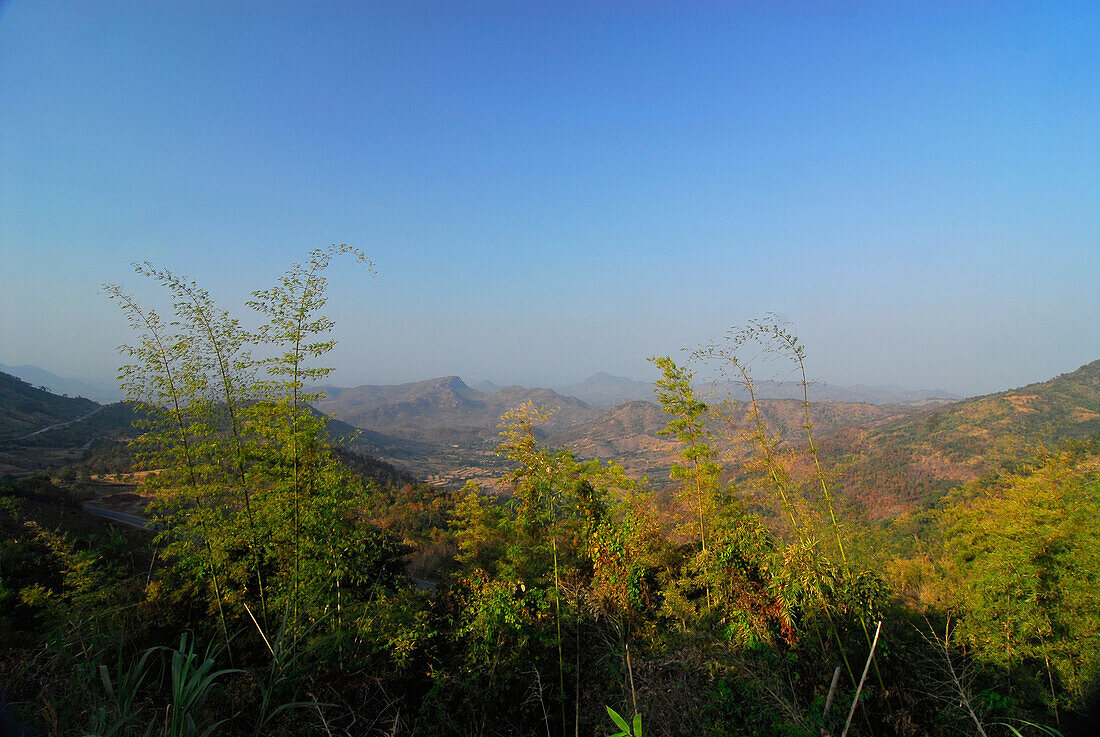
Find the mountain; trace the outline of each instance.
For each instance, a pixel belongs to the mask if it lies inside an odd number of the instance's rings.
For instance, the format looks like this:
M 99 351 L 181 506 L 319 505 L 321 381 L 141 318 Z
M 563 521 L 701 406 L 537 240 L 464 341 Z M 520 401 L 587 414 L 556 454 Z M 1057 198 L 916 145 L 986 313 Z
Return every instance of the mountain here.
M 872 518 L 886 518 L 934 501 L 952 487 L 1032 456 L 1043 447 L 1054 448 L 1069 440 L 1080 440 L 1100 435 L 1100 360 L 1053 379 L 998 393 L 949 403 L 945 400 L 917 399 L 918 394 L 890 387 L 849 387 L 851 395 L 899 401 L 891 403 L 812 401 L 811 420 L 821 459 L 835 492 L 857 503 Z M 597 417 L 549 434 L 547 445 L 571 449 L 580 457 L 616 460 L 635 476 L 648 476 L 655 487 L 667 483 L 668 469 L 678 453 L 678 445 L 659 433 L 668 417 L 652 402 L 632 402 L 611 409 Z M 796 399 L 758 398 L 757 406 L 768 429 L 781 438 L 786 449 L 806 447 L 804 408 L 800 396 Z M 750 452 L 750 445 L 736 436 L 750 427 L 749 403 L 735 400 L 731 426 L 711 425 L 728 471 L 737 479 L 742 472 L 739 462 Z M 790 470 L 801 478 L 812 471 L 804 456 L 795 455 Z M 780 385 L 765 384 L 759 388 L 764 395 L 778 389 Z M 700 396 L 721 394 L 718 390 L 699 387 Z M 784 390 L 799 390 L 797 384 Z
M 131 407 L 121 403 L 102 405 L 87 399 L 60 396 L 33 386 L 20 379 L 5 373 L 0 373 L 0 475 L 10 474 L 19 476 L 51 468 L 58 468 L 76 461 L 98 441 L 115 438 L 129 431 L 133 415 Z
M 887 517 L 923 503 L 932 503 L 943 493 L 959 483 L 972 480 L 1018 460 L 1031 457 L 1042 448 L 1055 448 L 1069 440 L 1081 440 L 1100 434 L 1100 361 L 1094 361 L 1070 373 L 1015 389 L 961 401 L 873 427 L 852 426 L 821 440 L 822 457 L 831 465 L 845 469 L 837 478 L 843 492 L 863 505 L 873 517 Z
M 955 402 L 932 396 L 943 392 L 912 392 L 895 387 L 815 387 L 810 396 L 860 396 L 874 402 L 812 401 L 811 420 L 823 464 L 836 492 L 859 504 L 871 517 L 886 518 L 936 499 L 951 487 L 1033 454 L 1042 444 L 1052 448 L 1067 439 L 1091 437 L 1100 431 L 1100 361 L 1063 376 L 1010 391 Z M 591 403 L 547 389 L 471 387 L 455 376 L 393 386 L 369 386 L 328 390 L 328 397 L 317 405 L 320 410 L 360 429 L 353 446 L 436 483 L 456 487 L 471 479 L 489 489 L 507 466 L 496 453 L 499 415 L 525 401 L 560 409 L 537 431 L 546 446 L 571 449 L 580 459 L 597 458 L 622 463 L 634 477 L 648 476 L 655 488 L 668 484 L 668 470 L 678 452 L 676 443 L 660 433 L 669 418 L 651 401 L 616 402 L 633 391 L 640 393 L 643 383 L 599 373 L 569 390 L 588 397 Z M 799 385 L 761 382 L 758 405 L 762 419 L 788 450 L 806 446 L 805 418 Z M 749 403 L 735 400 L 731 423 L 711 426 L 730 474 L 739 479 L 751 447 L 742 435 L 750 428 Z M 792 461 L 791 471 L 798 477 L 811 472 L 804 459 Z M 726 387 L 703 385 L 697 391 L 707 401 Z M 767 398 L 768 393 L 794 394 L 796 398 Z
M 541 429 L 548 433 L 559 427 L 596 416 L 599 412 L 576 398 L 561 395 L 549 389 L 512 386 L 488 393 L 469 387 L 459 377 L 451 376 L 398 385 L 376 386 L 368 385 L 351 388 L 326 388 L 324 398 L 314 405 L 322 412 L 355 427 L 414 442 L 442 446 L 495 447 L 501 415 L 525 402 L 555 410 L 553 416 Z
M 0 373 L 0 441 L 14 441 L 42 432 L 48 427 L 74 421 L 97 410 L 101 406 L 88 399 L 65 397 L 54 394 L 7 373 Z
M 949 403 L 961 399 L 957 395 L 941 390 L 911 390 L 895 385 L 868 386 L 860 384 L 849 386 L 832 385 L 821 382 L 811 382 L 808 392 L 809 401 L 814 402 L 863 403 L 881 405 L 935 406 Z M 765 380 L 754 384 L 756 398 L 804 400 L 803 387 L 799 382 Z M 749 399 L 748 393 L 741 385 L 732 383 L 700 387 L 698 391 L 703 395 L 711 394 L 723 397 L 730 395 L 735 399 L 745 401 Z
M 380 457 L 418 476 L 447 486 L 459 486 L 472 478 L 485 486 L 501 475 L 506 465 L 494 452 L 499 440 L 498 424 L 501 414 L 525 402 L 557 409 L 549 420 L 535 430 L 547 446 L 567 448 L 583 459 L 598 458 L 617 461 L 636 477 L 648 476 L 656 487 L 668 484 L 668 470 L 678 451 L 675 442 L 659 434 L 669 419 L 653 401 L 652 385 L 600 372 L 580 384 L 562 390 L 582 397 L 568 396 L 548 389 L 513 386 L 500 388 L 488 383 L 479 384 L 490 392 L 468 386 L 458 377 L 453 376 L 395 385 L 325 388 L 326 397 L 316 404 L 320 412 L 361 430 L 354 448 Z M 897 405 L 879 405 L 863 402 L 821 402 L 812 405 L 811 418 L 820 436 L 854 424 L 868 427 L 912 415 L 914 409 Z M 761 399 L 757 403 L 766 424 L 789 443 L 804 442 L 804 409 L 800 399 Z M 739 433 L 749 427 L 747 402 L 735 402 L 732 427 L 713 428 L 717 436 Z M 745 444 L 722 440 L 734 456 L 745 453 Z M 645 398 L 622 401 L 632 396 Z
M 596 417 L 600 412 L 579 400 L 548 389 L 513 386 L 484 391 L 466 385 L 459 377 L 451 376 L 397 385 L 368 385 L 350 388 L 324 387 L 325 397 L 315 404 L 318 410 L 360 430 L 351 446 L 355 451 L 369 453 L 395 465 L 406 472 L 440 485 L 461 486 L 468 480 L 476 480 L 485 488 L 493 488 L 496 480 L 504 473 L 507 464 L 494 452 L 498 444 L 500 417 L 509 410 L 527 402 L 554 410 L 553 416 L 537 430 L 543 436 L 569 425 Z
M 54 394 L 72 397 L 83 397 L 103 403 L 117 402 L 122 398 L 121 393 L 116 386 L 104 383 L 88 383 L 73 379 L 60 377 L 39 367 L 31 365 L 9 366 L 0 363 L 0 371 L 16 377 L 36 387 L 42 388 Z
M 645 401 L 636 401 L 613 407 L 594 419 L 572 425 L 550 434 L 545 441 L 549 446 L 567 448 L 583 459 L 600 458 L 617 462 L 637 477 L 648 476 L 655 487 L 668 483 L 668 470 L 677 457 L 679 445 L 659 432 L 665 429 L 670 418 L 656 403 Z M 852 425 L 873 426 L 912 415 L 912 411 L 902 407 L 886 407 L 863 403 L 811 403 L 811 420 L 816 433 L 827 434 Z M 761 419 L 772 433 L 777 434 L 788 444 L 799 444 L 805 442 L 805 410 L 802 401 L 788 399 L 757 399 L 757 407 Z M 729 414 L 730 424 L 711 423 L 714 444 L 723 449 L 727 461 L 742 457 L 748 453 L 748 444 L 740 437 L 754 426 L 748 402 L 735 402 Z
M 927 390 L 912 390 L 894 385 L 867 386 L 862 384 L 842 386 L 816 382 L 809 386 L 810 402 L 868 403 L 878 405 L 898 404 L 918 406 L 934 406 L 961 399 L 956 395 L 939 389 Z M 654 399 L 654 384 L 598 372 L 581 383 L 560 388 L 561 393 L 578 398 L 594 407 L 607 408 L 628 402 Z M 781 382 L 766 380 L 755 384 L 757 398 L 803 400 L 802 385 L 796 382 Z M 748 392 L 736 384 L 715 385 L 700 383 L 696 390 L 700 395 L 729 396 L 741 401 L 749 400 Z
M 615 406 L 593 419 L 574 424 L 551 434 L 545 441 L 548 446 L 568 449 L 581 459 L 613 460 L 623 466 L 636 478 L 647 477 L 660 481 L 666 478 L 676 452 L 676 442 L 657 433 L 667 426 L 668 416 L 657 404 L 647 401 L 633 401 Z
M 654 396 L 654 385 L 650 382 L 643 382 L 616 376 L 603 372 L 598 372 L 581 383 L 568 386 L 560 389 L 561 393 L 577 398 L 594 407 L 603 408 L 640 400 L 652 400 Z

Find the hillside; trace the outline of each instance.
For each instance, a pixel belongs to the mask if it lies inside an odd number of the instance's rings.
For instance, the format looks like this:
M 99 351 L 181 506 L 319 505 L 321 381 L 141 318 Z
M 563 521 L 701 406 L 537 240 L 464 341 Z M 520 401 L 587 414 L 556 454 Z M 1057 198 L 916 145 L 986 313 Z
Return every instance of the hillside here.
M 1088 438 L 1100 432 L 1100 360 L 1053 379 L 1002 392 L 966 400 L 873 427 L 849 427 L 821 440 L 823 459 L 844 469 L 838 480 L 844 493 L 862 504 L 873 517 L 887 517 L 933 499 L 960 482 L 970 481 L 1017 459 L 1032 456 L 1041 446 L 1055 447 L 1067 440 Z
M 99 382 L 89 383 L 75 379 L 60 376 L 34 365 L 10 366 L 0 363 L 0 371 L 20 379 L 36 387 L 40 387 L 52 393 L 69 397 L 81 397 L 105 404 L 120 401 L 122 396 L 117 384 L 112 384 Z
M 60 396 L 32 386 L 15 377 L 0 372 L 0 475 L 22 476 L 52 468 L 56 469 L 80 460 L 98 442 L 116 438 L 129 431 L 133 416 L 131 408 L 123 404 L 100 405 L 90 400 Z
M 51 426 L 76 420 L 97 410 L 101 406 L 89 399 L 64 397 L 36 387 L 7 373 L 0 373 L 0 441 L 18 440 L 42 431 Z
M 64 397 L 33 386 L 13 376 L 0 372 L 0 476 L 8 475 L 18 477 L 51 469 L 56 471 L 76 463 L 98 473 L 113 473 L 128 470 L 134 459 L 124 440 L 131 436 L 135 412 L 131 404 L 119 402 L 102 406 L 88 399 Z M 420 447 L 408 441 L 388 438 L 380 433 L 366 433 L 338 420 L 330 420 L 326 427 L 338 446 L 341 458 L 363 476 L 384 483 L 411 483 L 414 478 L 375 457 L 386 451 L 401 453 L 402 449 L 424 452 L 435 447 Z
M 636 477 L 647 476 L 656 487 L 667 483 L 669 469 L 678 451 L 677 443 L 658 433 L 666 427 L 669 417 L 657 404 L 647 401 L 637 401 L 614 407 L 596 418 L 575 424 L 550 434 L 546 441 L 550 446 L 567 448 L 583 459 L 597 458 L 615 460 Z M 869 426 L 912 415 L 912 411 L 901 407 L 885 407 L 862 403 L 827 402 L 811 404 L 811 419 L 819 433 L 829 433 L 854 424 Z M 790 443 L 801 443 L 804 439 L 805 416 L 802 402 L 791 399 L 759 399 L 757 404 L 761 417 L 771 431 Z M 726 460 L 739 459 L 748 449 L 740 435 L 751 427 L 750 404 L 736 401 L 732 408 L 732 422 L 712 421 L 713 443 L 724 449 Z
M 961 398 L 942 389 L 922 390 L 911 390 L 895 385 L 880 385 L 870 386 L 859 384 L 848 386 L 833 385 L 823 382 L 811 382 L 808 393 L 811 402 L 864 403 L 876 405 L 916 405 L 924 403 L 944 404 Z M 771 399 L 793 399 L 800 400 L 804 397 L 801 383 L 792 381 L 780 382 L 768 380 L 759 382 L 754 386 L 757 397 Z M 730 387 L 734 398 L 744 400 L 748 397 L 738 384 Z

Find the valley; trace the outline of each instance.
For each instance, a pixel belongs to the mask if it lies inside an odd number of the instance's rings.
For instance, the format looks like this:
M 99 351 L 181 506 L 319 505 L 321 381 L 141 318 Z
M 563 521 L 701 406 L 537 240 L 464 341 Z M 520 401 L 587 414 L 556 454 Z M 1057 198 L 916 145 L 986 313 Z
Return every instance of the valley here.
M 669 469 L 678 451 L 677 444 L 661 434 L 669 419 L 653 399 L 653 388 L 649 388 L 650 400 L 627 398 L 639 395 L 641 383 L 598 374 L 588 381 L 592 391 L 579 384 L 572 389 L 599 402 L 594 404 L 544 388 L 486 386 L 482 392 L 453 376 L 393 386 L 325 387 L 325 398 L 315 404 L 318 410 L 358 431 L 344 434 L 354 449 L 379 457 L 417 477 L 447 488 L 457 489 L 472 480 L 488 492 L 504 491 L 497 482 L 509 466 L 497 455 L 500 416 L 523 403 L 552 410 L 550 418 L 536 429 L 539 439 L 550 447 L 568 449 L 580 460 L 605 459 L 621 464 L 634 479 L 647 478 L 651 487 L 659 489 L 669 485 Z M 872 427 L 920 414 L 922 407 L 904 404 L 872 404 L 868 402 L 813 401 L 810 415 L 816 432 L 826 435 L 848 427 Z M 797 444 L 805 435 L 804 409 L 801 399 L 764 397 L 757 404 L 764 423 L 787 443 Z M 743 436 L 749 427 L 750 403 L 734 400 L 725 419 L 714 419 L 712 430 L 728 459 L 735 463 L 744 457 Z M 728 388 L 703 385 L 699 393 L 716 407 L 723 401 L 717 397 L 734 394 Z M 763 394 L 794 394 L 788 386 L 763 386 Z
M 1100 431 L 1100 367 L 1099 360 L 1051 380 L 990 395 L 952 401 L 909 393 L 906 401 L 878 404 L 862 401 L 812 401 L 810 417 L 815 440 L 837 490 L 873 518 L 888 518 L 934 499 L 957 484 L 977 478 L 1018 457 L 1071 440 L 1088 438 Z M 646 479 L 656 491 L 670 485 L 669 471 L 680 445 L 661 433 L 669 418 L 654 401 L 633 400 L 602 409 L 551 390 L 514 387 L 485 392 L 469 387 L 456 376 L 389 387 L 364 387 L 332 390 L 317 408 L 360 431 L 351 443 L 353 449 L 377 456 L 419 478 L 453 490 L 472 480 L 490 494 L 506 491 L 497 483 L 509 466 L 496 454 L 499 414 L 524 402 L 557 410 L 536 432 L 545 446 L 570 450 L 579 460 L 603 459 L 621 464 L 632 478 Z M 736 399 L 708 424 L 731 481 L 746 476 L 743 466 L 752 458 L 750 402 Z M 799 386 L 764 385 L 756 406 L 768 432 L 790 450 L 807 446 L 803 403 L 791 396 Z M 698 391 L 712 408 L 720 408 L 729 388 L 704 385 Z M 856 396 L 856 390 L 846 389 L 838 394 Z
M 580 460 L 611 460 L 656 491 L 671 485 L 669 471 L 679 452 L 679 444 L 662 433 L 669 418 L 653 400 L 638 399 L 643 383 L 599 373 L 571 389 L 592 402 L 544 388 L 482 384 L 480 390 L 453 376 L 395 385 L 323 388 L 324 397 L 314 405 L 328 420 L 328 433 L 352 453 L 381 461 L 411 478 L 456 491 L 471 481 L 487 494 L 507 493 L 500 481 L 511 465 L 498 454 L 500 415 L 524 403 L 553 410 L 551 417 L 534 431 L 545 446 L 569 450 Z M 981 397 L 953 401 L 895 388 L 832 388 L 832 395 L 901 400 L 887 403 L 864 401 L 811 401 L 812 433 L 837 490 L 872 518 L 888 518 L 933 500 L 955 485 L 978 478 L 1022 455 L 1100 433 L 1100 360 L 1054 379 Z M 0 474 L 16 477 L 81 463 L 99 450 L 99 458 L 119 453 L 117 443 L 132 434 L 133 409 L 123 403 L 100 405 L 88 399 L 61 397 L 0 373 Z M 714 411 L 707 425 L 721 454 L 727 481 L 745 481 L 753 455 L 751 405 L 735 387 L 703 385 L 697 391 Z M 782 448 L 804 448 L 807 443 L 803 403 L 792 396 L 802 387 L 769 383 L 757 387 L 759 418 Z M 817 385 L 811 387 L 811 397 L 827 394 Z M 809 472 L 796 464 L 790 468 L 797 475 Z

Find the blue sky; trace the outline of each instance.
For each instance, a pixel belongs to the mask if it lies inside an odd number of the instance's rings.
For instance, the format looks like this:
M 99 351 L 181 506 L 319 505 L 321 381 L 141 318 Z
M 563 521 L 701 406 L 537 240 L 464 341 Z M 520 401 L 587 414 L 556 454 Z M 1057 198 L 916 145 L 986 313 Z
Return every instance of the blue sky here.
M 98 288 L 111 280 L 156 302 L 128 264 L 145 259 L 195 278 L 232 309 L 313 247 L 346 241 L 372 256 L 378 276 L 339 262 L 331 275 L 330 314 L 337 322 L 337 383 L 387 383 L 450 374 L 502 383 L 563 384 L 599 371 L 648 379 L 646 357 L 696 346 L 770 310 L 792 321 L 807 347 L 813 376 L 834 383 L 897 384 L 969 394 L 1003 389 L 1065 372 L 1100 356 L 1100 7 L 1097 3 L 932 2 L 518 3 L 65 2 L 0 1 L 0 363 L 35 365 L 85 380 L 112 376 L 127 326 Z

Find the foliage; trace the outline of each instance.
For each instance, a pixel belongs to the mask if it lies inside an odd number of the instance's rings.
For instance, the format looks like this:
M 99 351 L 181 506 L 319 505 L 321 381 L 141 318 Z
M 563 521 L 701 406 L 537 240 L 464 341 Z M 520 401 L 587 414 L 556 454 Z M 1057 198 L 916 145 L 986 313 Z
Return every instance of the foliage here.
M 945 574 L 941 600 L 960 615 L 954 638 L 983 662 L 1007 668 L 1018 667 L 1049 674 L 1047 696 L 1053 705 L 1064 706 L 1082 697 L 1100 670 L 1100 535 L 1094 523 L 1100 513 L 1100 467 L 1095 458 L 1074 459 L 1071 454 L 1049 454 L 1021 473 L 1005 473 L 987 485 L 972 484 L 961 489 L 941 513 L 945 528 Z
M 612 737 L 643 737 L 641 714 L 636 714 L 630 724 L 611 707 L 607 707 L 608 714 L 616 725 L 620 728 L 620 731 L 609 736 Z
M 238 671 L 234 669 L 215 670 L 215 659 L 209 647 L 202 657 L 195 652 L 193 639 L 186 634 L 181 635 L 178 648 L 170 652 L 170 661 L 169 665 L 171 702 L 166 715 L 164 737 L 205 737 L 213 732 L 223 721 L 209 723 L 200 733 L 196 718 L 212 691 L 218 678 Z
M 120 303 L 141 341 L 124 349 L 133 362 L 122 368 L 123 385 L 131 401 L 139 402 L 144 412 L 143 433 L 138 439 L 139 461 L 157 472 L 145 481 L 159 501 L 155 508 L 165 549 L 185 575 L 209 584 L 208 601 L 217 611 L 227 644 L 230 620 L 255 623 L 261 639 L 273 633 L 270 612 L 291 610 L 291 632 L 308 626 L 326 610 L 342 608 L 342 598 L 370 586 L 376 570 L 357 530 L 356 513 L 366 489 L 335 457 L 327 443 L 323 419 L 309 408 L 309 386 L 331 370 L 314 364 L 335 345 L 322 337 L 333 323 L 317 313 L 325 305 L 325 270 L 336 255 L 349 254 L 364 262 L 363 253 L 341 246 L 314 250 L 304 264 L 293 264 L 274 288 L 254 292 L 250 305 L 266 320 L 255 333 L 249 333 L 194 282 L 147 264 L 136 266 L 138 273 L 164 286 L 172 297 L 173 317 L 169 322 L 114 285 L 107 286 L 109 295 Z M 261 349 L 268 357 L 253 358 Z
M 665 429 L 660 433 L 674 437 L 684 446 L 680 454 L 685 464 L 673 463 L 670 476 L 683 482 L 681 497 L 694 512 L 695 521 L 689 525 L 697 531 L 702 559 L 707 557 L 707 522 L 716 512 L 716 496 L 721 467 L 716 461 L 718 451 L 708 442 L 709 434 L 705 422 L 707 405 L 697 400 L 691 385 L 692 374 L 666 357 L 651 357 L 651 362 L 663 373 L 656 384 L 657 396 L 663 410 L 671 416 Z M 711 606 L 711 583 L 703 579 L 702 585 L 706 592 L 707 606 Z

